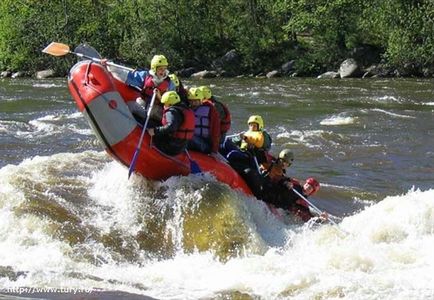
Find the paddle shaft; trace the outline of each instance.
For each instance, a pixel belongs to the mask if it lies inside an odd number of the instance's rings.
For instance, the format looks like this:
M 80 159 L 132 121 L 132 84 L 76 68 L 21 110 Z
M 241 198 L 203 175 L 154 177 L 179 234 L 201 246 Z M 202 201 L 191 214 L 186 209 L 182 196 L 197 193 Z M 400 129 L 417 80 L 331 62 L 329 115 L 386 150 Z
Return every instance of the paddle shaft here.
M 143 142 L 144 135 L 146 131 L 147 125 L 149 121 L 151 112 L 152 109 L 154 104 L 157 92 L 154 89 L 154 91 L 150 104 L 148 108 L 147 114 L 145 122 L 143 126 L 142 132 L 132 160 L 130 165 L 128 175 L 129 179 L 131 175 L 135 168 L 136 163 L 140 152 L 141 146 Z
M 295 189 L 293 187 L 292 190 L 293 191 L 300 197 L 310 205 L 308 206 L 311 206 L 317 214 L 321 215 L 323 212 L 318 208 L 310 201 Z M 329 217 L 327 220 L 334 225 L 338 226 L 338 224 L 331 219 Z
M 253 154 L 253 159 L 255 163 L 256 168 L 259 174 L 261 174 L 261 171 L 260 166 L 258 162 L 257 158 L 253 153 L 252 156 Z
M 73 52 L 74 51 L 69 51 L 69 53 L 73 54 L 81 58 L 86 58 L 98 63 L 102 63 L 103 60 L 98 58 L 88 56 L 81 53 Z M 130 71 L 133 71 L 134 69 L 121 65 L 108 61 L 105 62 L 106 65 L 115 67 L 123 69 Z
M 185 148 L 185 152 L 190 163 L 190 169 L 191 173 L 195 174 L 200 173 L 202 172 L 199 166 L 196 161 L 194 161 L 190 155 L 189 151 L 186 149 Z
M 226 138 L 231 138 L 235 137 L 240 136 L 241 133 L 243 133 L 245 132 L 240 132 L 240 133 L 236 133 L 231 135 L 227 135 Z
M 320 209 L 319 209 L 310 201 L 295 189 L 293 187 L 292 190 L 294 192 L 305 201 L 313 208 L 315 212 L 319 214 L 319 215 L 323 213 Z

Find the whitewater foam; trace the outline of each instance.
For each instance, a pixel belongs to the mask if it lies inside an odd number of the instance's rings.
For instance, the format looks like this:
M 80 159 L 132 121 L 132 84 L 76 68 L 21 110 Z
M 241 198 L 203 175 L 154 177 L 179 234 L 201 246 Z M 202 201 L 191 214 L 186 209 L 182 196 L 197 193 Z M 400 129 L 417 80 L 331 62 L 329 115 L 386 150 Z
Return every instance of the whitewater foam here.
M 411 119 L 415 119 L 415 117 L 407 115 L 399 114 L 388 111 L 381 109 L 372 109 L 372 111 L 374 111 L 386 114 L 394 117 L 405 118 Z
M 348 117 L 341 115 L 337 115 L 325 119 L 320 122 L 321 125 L 328 126 L 347 125 L 356 123 L 357 118 L 355 117 Z
M 31 120 L 29 122 L 15 121 L 0 121 L 0 131 L 14 136 L 21 139 L 38 139 L 65 133 L 65 131 L 71 131 L 79 134 L 88 136 L 93 135 L 93 130 L 87 127 L 83 128 L 81 124 L 64 120 L 77 120 L 83 117 L 80 113 L 74 113 L 72 114 L 64 114 L 48 115 Z
M 64 86 L 64 84 L 47 83 L 36 83 L 32 84 L 33 87 L 44 88 L 51 89 L 49 88 L 59 87 L 63 88 Z
M 193 176 L 172 178 L 164 183 L 152 183 L 137 176 L 128 181 L 126 169 L 113 162 L 107 162 L 103 153 L 88 152 L 81 154 L 64 154 L 27 160 L 16 166 L 7 166 L 0 169 L 0 261 L 22 275 L 15 280 L 5 277 L 0 278 L 2 287 L 31 286 L 43 286 L 111 289 L 143 294 L 161 299 L 194 299 L 245 295 L 267 299 L 310 299 L 314 298 L 377 299 L 433 299 L 434 259 L 431 252 L 434 246 L 434 190 L 412 190 L 402 195 L 388 197 L 356 214 L 345 218 L 339 226 L 349 234 L 343 234 L 330 225 L 316 226 L 284 224 L 269 213 L 264 204 L 230 189 L 209 177 Z M 29 213 L 17 214 L 16 208 L 30 200 L 39 190 L 48 198 L 61 204 L 74 210 L 84 209 L 76 226 L 92 227 L 100 235 L 119 232 L 120 244 L 97 239 L 98 234 L 89 235 L 80 242 L 69 243 L 51 230 L 55 224 L 67 226 L 68 222 L 58 223 L 48 215 Z M 221 239 L 208 250 L 194 249 L 190 251 L 184 246 L 189 237 L 185 235 L 195 211 L 201 213 L 206 222 L 198 223 L 203 231 L 212 224 L 206 218 L 218 212 L 216 203 L 226 204 L 222 220 L 237 212 L 235 223 L 220 228 L 235 237 L 242 233 L 246 242 L 239 251 L 222 260 L 215 252 L 225 242 Z M 134 235 L 150 216 L 160 225 L 167 222 L 166 238 L 176 244 L 177 251 L 167 257 L 148 255 L 146 245 L 139 239 L 134 242 Z M 85 189 L 73 197 L 58 192 L 62 186 L 70 193 L 80 189 Z M 122 259 L 121 253 L 135 251 L 133 258 Z M 239 231 L 236 236 L 232 231 L 244 227 L 248 229 Z
M 402 102 L 400 98 L 394 96 L 386 95 L 385 96 L 377 97 L 373 98 L 377 101 L 382 102 Z

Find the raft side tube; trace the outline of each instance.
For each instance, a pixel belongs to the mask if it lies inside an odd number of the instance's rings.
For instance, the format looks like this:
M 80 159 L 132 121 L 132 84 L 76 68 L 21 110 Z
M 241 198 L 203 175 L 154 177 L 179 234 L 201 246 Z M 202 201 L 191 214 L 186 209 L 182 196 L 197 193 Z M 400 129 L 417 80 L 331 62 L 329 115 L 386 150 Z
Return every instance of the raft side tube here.
M 129 167 L 142 133 L 142 128 L 137 122 L 126 105 L 126 101 L 132 101 L 134 97 L 141 94 L 113 76 L 103 65 L 89 61 L 80 61 L 71 69 L 68 79 L 68 86 L 78 108 L 84 115 L 107 152 L 116 160 Z M 136 164 L 135 171 L 146 178 L 154 180 L 164 180 L 173 176 L 190 174 L 190 161 L 187 155 L 183 153 L 173 157 L 164 154 L 152 145 L 150 136 L 145 132 L 143 141 Z M 220 181 L 227 184 L 233 188 L 240 189 L 248 195 L 252 194 L 244 180 L 226 163 L 208 155 L 190 150 L 191 157 L 199 166 L 202 172 L 210 172 Z
M 79 110 L 83 113 L 97 137 L 108 153 L 119 162 L 129 167 L 142 133 L 142 128 L 134 118 L 114 84 L 110 73 L 101 65 L 88 61 L 83 61 L 76 64 L 70 71 L 68 86 Z M 167 156 L 151 145 L 150 137 L 146 132 L 136 165 L 136 171 L 146 178 L 154 180 L 163 180 L 175 175 L 188 175 L 190 171 L 189 161 L 185 154 L 181 154 L 176 157 Z M 125 89 L 130 89 L 124 85 Z

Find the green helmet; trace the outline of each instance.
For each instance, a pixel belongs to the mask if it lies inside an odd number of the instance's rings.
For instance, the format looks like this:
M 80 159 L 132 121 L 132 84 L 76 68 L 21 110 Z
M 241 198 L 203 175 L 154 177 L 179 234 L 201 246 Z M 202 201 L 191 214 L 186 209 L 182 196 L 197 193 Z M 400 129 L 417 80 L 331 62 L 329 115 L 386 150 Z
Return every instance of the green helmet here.
M 170 106 L 180 102 L 181 101 L 179 95 L 174 91 L 168 91 L 164 93 L 160 101 L 163 105 Z
M 293 152 L 288 149 L 283 149 L 279 154 L 278 158 L 287 163 L 290 165 L 291 165 L 294 159 L 294 155 Z
M 199 89 L 201 88 L 190 88 L 188 92 L 188 100 L 198 100 L 202 101 L 204 98 L 202 90 Z
M 257 115 L 253 115 L 251 116 L 250 116 L 247 122 L 248 126 L 250 123 L 254 123 L 258 124 L 258 129 L 261 130 L 264 128 L 264 122 L 261 116 Z
M 173 83 L 174 83 L 176 87 L 179 87 L 180 83 L 180 82 L 176 74 L 169 74 L 169 77 Z
M 168 62 L 165 56 L 163 55 L 156 55 L 152 58 L 151 63 L 151 71 L 152 69 L 155 73 L 157 69 L 159 67 L 165 66 L 163 67 L 168 67 Z
M 207 86 L 200 86 L 199 89 L 201 89 L 203 93 L 204 97 L 204 99 L 211 99 L 212 97 L 212 93 L 211 89 Z

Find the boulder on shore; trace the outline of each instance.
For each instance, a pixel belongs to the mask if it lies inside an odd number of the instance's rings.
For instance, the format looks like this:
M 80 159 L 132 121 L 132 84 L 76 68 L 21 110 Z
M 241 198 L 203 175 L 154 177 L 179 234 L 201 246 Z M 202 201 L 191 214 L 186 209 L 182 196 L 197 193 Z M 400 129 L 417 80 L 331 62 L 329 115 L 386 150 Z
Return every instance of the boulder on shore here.
M 332 71 L 326 72 L 316 77 L 319 79 L 325 79 L 329 78 L 333 79 L 341 77 L 340 76 L 339 72 Z
M 175 74 L 182 78 L 188 78 L 197 71 L 196 70 L 194 67 L 189 67 L 187 68 L 181 69 L 176 71 Z
M 192 74 L 191 77 L 200 79 L 207 78 L 213 78 L 217 77 L 217 72 L 213 71 L 203 70 L 205 71 L 202 71 Z
M 294 72 L 295 60 L 291 60 L 283 64 L 280 68 L 280 72 L 282 75 L 289 76 L 293 74 Z
M 240 56 L 235 49 L 231 50 L 221 57 L 217 59 L 212 62 L 212 67 L 219 73 L 225 73 L 225 76 L 236 76 L 241 74 L 241 58 Z
M 26 75 L 26 73 L 22 71 L 20 71 L 13 73 L 11 76 L 11 78 L 18 78 L 25 77 Z
M 9 71 L 2 71 L 0 74 L 0 78 L 5 78 L 10 77 L 12 73 Z
M 274 70 L 269 72 L 266 74 L 267 79 L 268 78 L 280 77 L 281 74 L 280 73 L 278 70 Z
M 339 69 L 339 73 L 341 78 L 346 78 L 353 77 L 357 76 L 359 71 L 359 67 L 355 59 L 351 58 L 349 58 L 342 62 Z
M 46 69 L 48 70 L 37 71 L 35 75 L 37 79 L 42 79 L 52 77 L 54 77 L 54 70 L 50 69 Z

